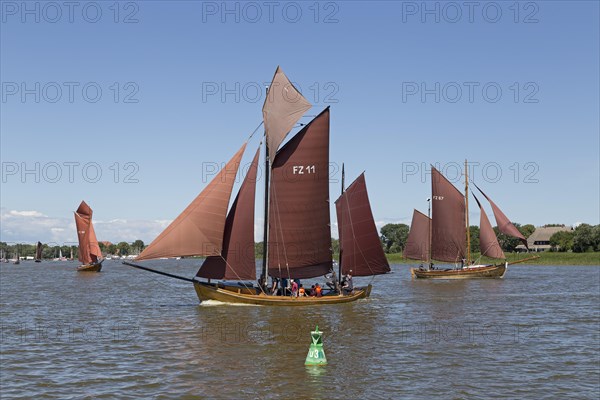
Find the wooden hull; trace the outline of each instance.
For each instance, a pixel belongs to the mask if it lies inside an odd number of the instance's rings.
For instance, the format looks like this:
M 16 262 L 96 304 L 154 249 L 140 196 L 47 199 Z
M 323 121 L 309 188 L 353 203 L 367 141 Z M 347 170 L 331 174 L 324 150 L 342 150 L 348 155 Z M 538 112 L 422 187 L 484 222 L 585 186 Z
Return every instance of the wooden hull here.
M 98 272 L 101 270 L 102 266 L 102 262 L 97 262 L 99 263 L 95 263 L 86 265 L 82 265 L 77 268 L 77 271 L 82 272 Z
M 299 297 L 295 298 L 284 296 L 274 296 L 257 293 L 257 289 L 253 289 L 234 286 L 227 286 L 211 284 L 195 281 L 193 284 L 200 301 L 214 300 L 226 303 L 272 306 L 302 306 L 332 304 L 346 303 L 369 297 L 371 290 L 371 284 L 364 288 L 356 288 L 353 294 L 349 295 L 327 295 L 320 297 Z
M 484 267 L 443 270 L 423 270 L 415 268 L 411 268 L 411 277 L 418 279 L 484 279 L 503 278 L 507 269 L 507 265 L 505 262 L 504 264 L 494 265 Z

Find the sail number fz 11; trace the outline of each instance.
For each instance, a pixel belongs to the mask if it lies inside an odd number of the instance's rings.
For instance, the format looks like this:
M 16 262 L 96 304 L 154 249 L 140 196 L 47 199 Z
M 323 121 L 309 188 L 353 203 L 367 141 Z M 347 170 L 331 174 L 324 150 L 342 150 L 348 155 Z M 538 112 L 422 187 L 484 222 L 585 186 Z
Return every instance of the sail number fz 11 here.
M 316 173 L 316 166 L 314 165 L 303 166 L 301 165 L 293 165 L 292 168 L 293 175 L 314 174 Z

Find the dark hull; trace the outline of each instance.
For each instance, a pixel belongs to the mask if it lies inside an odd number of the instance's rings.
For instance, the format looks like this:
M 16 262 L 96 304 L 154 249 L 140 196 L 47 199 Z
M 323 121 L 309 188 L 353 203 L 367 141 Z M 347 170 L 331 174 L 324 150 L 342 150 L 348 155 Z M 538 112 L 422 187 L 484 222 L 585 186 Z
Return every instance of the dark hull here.
M 327 295 L 320 297 L 299 297 L 295 298 L 284 296 L 272 296 L 261 293 L 257 294 L 257 290 L 255 289 L 232 286 L 226 286 L 210 284 L 203 282 L 194 282 L 194 287 L 200 301 L 214 300 L 226 303 L 243 304 L 270 306 L 302 306 L 332 304 L 346 303 L 351 302 L 370 296 L 371 284 L 365 288 L 356 288 L 352 294 L 348 295 Z
M 77 271 L 82 272 L 100 272 L 100 271 L 102 267 L 102 261 L 99 262 L 85 265 L 78 266 Z
M 486 279 L 503 278 L 507 269 L 507 263 L 497 265 L 493 265 L 484 267 L 446 270 L 422 270 L 415 268 L 411 268 L 411 277 L 418 279 Z

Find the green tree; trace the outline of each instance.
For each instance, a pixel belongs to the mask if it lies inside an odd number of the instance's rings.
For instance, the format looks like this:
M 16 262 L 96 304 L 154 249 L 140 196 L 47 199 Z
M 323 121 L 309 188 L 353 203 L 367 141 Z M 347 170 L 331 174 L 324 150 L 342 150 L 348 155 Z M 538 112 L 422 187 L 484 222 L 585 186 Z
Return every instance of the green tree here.
M 522 234 L 527 238 L 536 230 L 535 226 L 531 224 L 528 224 L 521 226 L 519 229 Z
M 594 230 L 592 226 L 588 224 L 581 224 L 574 230 L 573 247 L 573 252 L 580 252 L 593 251 L 597 246 L 594 239 Z
M 340 246 L 339 244 L 339 240 L 337 239 L 332 238 L 331 240 L 332 242 L 332 252 L 334 256 L 337 256 L 339 253 Z
M 107 247 L 103 242 L 99 242 L 98 244 L 101 251 L 101 252 L 105 253 L 107 249 Z
M 130 245 L 126 242 L 121 242 L 117 244 L 117 248 L 121 256 L 126 256 L 130 254 L 131 250 L 131 249 Z
M 263 251 L 264 245 L 263 247 L 263 242 L 256 242 L 255 245 L 255 257 L 263 259 Z
M 600 251 L 600 225 L 597 225 L 593 227 L 592 232 L 592 238 L 594 245 L 594 250 L 596 251 Z
M 138 239 L 131 244 L 131 249 L 132 249 L 134 253 L 139 254 L 144 249 L 145 245 L 143 241 Z
M 560 231 L 553 234 L 550 238 L 550 244 L 554 250 L 561 251 L 561 252 L 570 251 L 573 249 L 574 237 L 575 233 L 572 231 Z
M 114 255 L 117 253 L 117 246 L 114 244 L 110 244 L 107 248 L 107 254 Z
M 469 227 L 470 237 L 470 245 L 471 253 L 475 253 L 480 251 L 480 228 L 477 226 L 471 226 Z
M 503 251 L 508 252 L 515 252 L 516 246 L 520 244 L 520 240 L 511 236 L 506 235 L 498 230 L 497 225 L 493 228 L 496 235 L 499 243 Z M 513 225 L 520 231 L 521 225 L 513 222 Z
M 380 231 L 382 244 L 386 253 L 396 253 L 401 252 L 404 248 L 408 236 L 409 230 L 409 226 L 405 224 L 387 224 L 382 227 Z

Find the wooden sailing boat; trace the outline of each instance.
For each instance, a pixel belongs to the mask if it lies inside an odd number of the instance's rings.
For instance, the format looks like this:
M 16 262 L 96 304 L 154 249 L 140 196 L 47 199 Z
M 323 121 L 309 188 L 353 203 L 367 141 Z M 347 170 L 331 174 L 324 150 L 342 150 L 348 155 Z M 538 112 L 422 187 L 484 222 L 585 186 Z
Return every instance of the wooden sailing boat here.
M 487 216 L 478 199 L 474 196 L 480 209 L 480 241 L 481 255 L 502 261 L 495 264 L 477 264 L 471 259 L 468 211 L 468 185 L 467 164 L 465 160 L 465 195 L 459 191 L 438 171 L 432 165 L 432 192 L 430 214 L 432 209 L 433 214 L 427 216 L 415 210 L 404 254 L 407 258 L 425 261 L 427 267 L 411 268 L 411 275 L 415 278 L 442 279 L 496 278 L 503 278 L 509 265 Z M 501 232 L 519 239 L 526 244 L 526 239 L 494 203 L 478 188 L 491 205 L 495 216 L 498 228 Z M 433 260 L 454 263 L 453 269 L 434 267 Z
M 19 265 L 20 263 L 20 258 L 18 249 L 18 245 L 16 245 L 16 248 L 15 259 L 13 263 L 15 265 Z
M 279 149 L 285 137 L 311 105 L 290 82 L 281 69 L 277 68 L 263 107 L 265 134 L 265 221 L 262 272 L 256 287 L 252 282 L 256 280 L 256 267 L 254 249 L 254 215 L 256 179 L 260 148 L 256 151 L 250 168 L 228 213 L 227 208 L 239 165 L 247 144 L 244 144 L 222 170 L 177 218 L 137 257 L 136 261 L 165 257 L 202 256 L 207 257 L 193 279 L 173 275 L 128 262 L 124 264 L 192 282 L 200 301 L 217 300 L 222 302 L 277 306 L 295 306 L 352 302 L 370 295 L 371 285 L 344 294 L 331 291 L 320 297 L 293 297 L 273 295 L 266 284 L 269 276 L 276 280 L 306 279 L 326 275 L 333 268 L 329 205 L 329 108 L 324 110 Z M 375 240 L 379 241 L 371 213 L 363 175 L 338 200 L 338 219 L 341 212 L 340 234 L 344 239 L 344 269 L 358 276 L 381 274 L 390 270 L 380 245 L 378 255 L 372 246 Z M 228 285 L 222 281 L 240 281 Z
M 74 213 L 78 236 L 79 246 L 79 261 L 83 264 L 77 268 L 78 271 L 87 272 L 99 272 L 101 269 L 103 260 L 92 222 L 92 217 L 93 211 L 83 200 L 78 208 Z
M 36 247 L 36 249 L 35 262 L 41 262 L 42 254 L 42 243 L 38 241 Z

